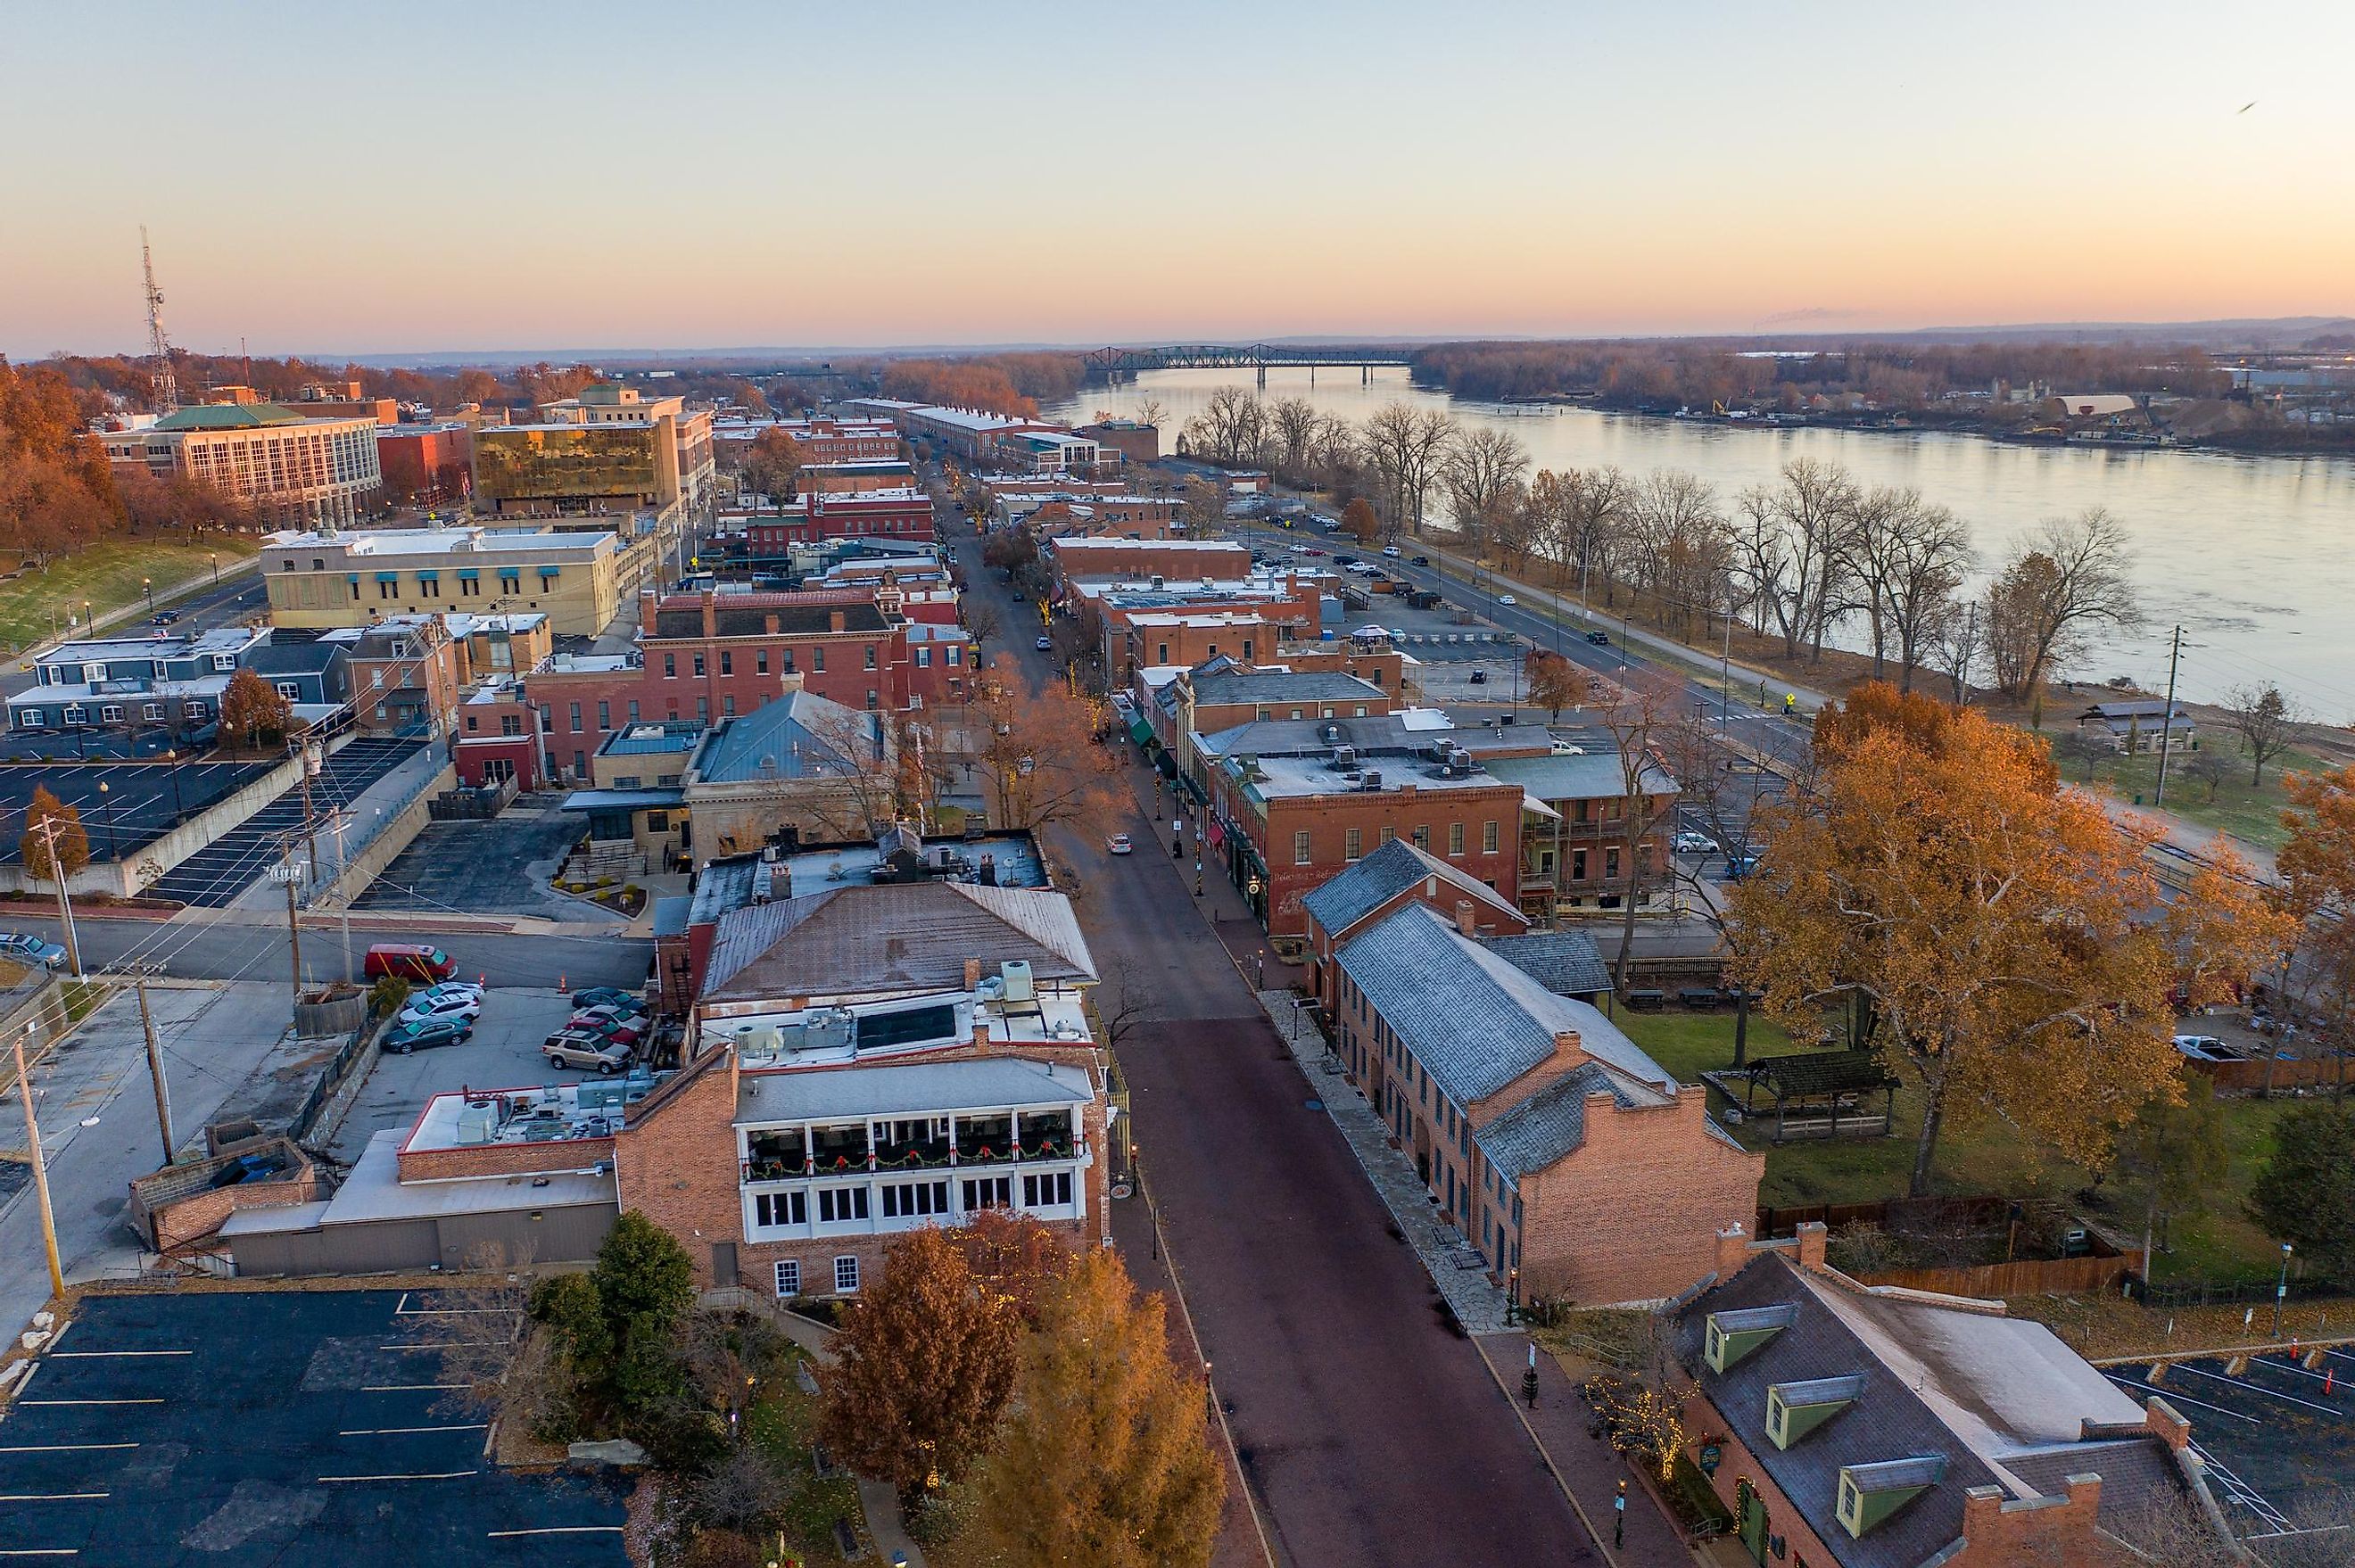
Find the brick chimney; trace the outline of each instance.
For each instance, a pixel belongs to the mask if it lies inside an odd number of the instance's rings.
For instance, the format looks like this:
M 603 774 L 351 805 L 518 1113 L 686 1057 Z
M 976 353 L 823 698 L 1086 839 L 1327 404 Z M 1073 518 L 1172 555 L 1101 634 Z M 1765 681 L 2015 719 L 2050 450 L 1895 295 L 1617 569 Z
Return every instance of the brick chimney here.
M 986 1018 L 976 1016 L 974 1021 L 972 1040 L 978 1052 L 986 1055 L 991 1052 L 991 1026 Z
M 2181 1451 L 2189 1445 L 2190 1424 L 2160 1396 L 2151 1395 L 2145 1402 L 2145 1427 L 2162 1440 L 2172 1449 Z
M 1716 1257 L 1715 1273 L 1721 1282 L 1732 1278 L 1749 1260 L 1749 1238 L 1741 1221 L 1737 1221 L 1716 1233 Z
M 803 672 L 795 670 L 783 672 L 779 678 L 781 694 L 797 692 L 805 689 L 805 677 Z
M 1561 1030 L 1554 1034 L 1554 1057 L 1572 1067 L 1582 1064 L 1589 1059 L 1589 1053 L 1584 1051 L 1581 1035 L 1573 1030 Z
M 963 988 L 968 991 L 975 990 L 978 986 L 982 973 L 981 960 L 975 958 L 969 958 L 964 962 L 963 974 Z
M 1467 898 L 1456 901 L 1454 912 L 1457 929 L 1465 937 L 1471 938 L 1477 936 L 1476 909 L 1473 901 Z
M 1826 1249 L 1828 1227 L 1822 1221 L 1801 1222 L 1796 1228 L 1797 1261 L 1802 1268 L 1820 1270 L 1826 1267 Z

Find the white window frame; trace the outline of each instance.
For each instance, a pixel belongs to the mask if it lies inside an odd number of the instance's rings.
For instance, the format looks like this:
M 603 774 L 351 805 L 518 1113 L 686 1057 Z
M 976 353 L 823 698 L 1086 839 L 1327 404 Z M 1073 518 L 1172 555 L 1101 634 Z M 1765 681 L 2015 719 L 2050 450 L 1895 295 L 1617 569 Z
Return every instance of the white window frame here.
M 860 1263 L 856 1253 L 837 1255 L 833 1261 L 833 1268 L 836 1295 L 857 1295 L 860 1287 Z
M 782 1299 L 801 1295 L 801 1264 L 798 1259 L 782 1259 L 773 1264 L 773 1281 L 776 1296 Z
M 100 707 L 101 723 L 118 723 L 123 720 L 124 709 L 121 704 L 104 704 Z
M 148 721 L 161 721 L 165 716 L 164 705 L 157 702 L 149 702 L 143 706 L 143 719 Z
M 278 695 L 291 701 L 301 700 L 301 687 L 298 681 L 279 681 L 274 684 L 274 689 Z

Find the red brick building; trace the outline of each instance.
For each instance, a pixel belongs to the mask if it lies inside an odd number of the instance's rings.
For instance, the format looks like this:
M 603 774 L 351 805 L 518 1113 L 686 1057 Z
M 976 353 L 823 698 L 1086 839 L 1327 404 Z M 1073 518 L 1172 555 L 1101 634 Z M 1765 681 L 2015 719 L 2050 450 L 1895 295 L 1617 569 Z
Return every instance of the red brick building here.
M 1742 1148 L 1710 1120 L 1704 1086 L 1679 1084 L 1589 1003 L 1561 995 L 1513 961 L 1514 947 L 1496 948 L 1466 933 L 1486 913 L 1509 924 L 1510 913 L 1457 883 L 1455 921 L 1417 895 L 1375 899 L 1393 912 L 1338 923 L 1344 933 L 1325 968 L 1337 1051 L 1449 1219 L 1517 1300 L 1563 1299 L 1592 1306 L 1668 1299 L 1704 1278 L 1714 1264 L 1716 1233 L 1753 1215 L 1764 1159 Z M 1408 890 L 1451 880 L 1417 856 Z
M 375 436 L 386 498 L 400 502 L 455 502 L 471 494 L 473 484 L 471 428 L 459 422 L 424 425 L 380 425 Z
M 1734 1516 L 1739 1535 L 1774 1561 L 1843 1568 L 1992 1568 L 2120 1561 L 2223 1561 L 2223 1516 L 2190 1445 L 2190 1426 L 2162 1394 L 2135 1395 L 2084 1360 L 2040 1322 L 2009 1316 L 2000 1303 L 1865 1286 L 1825 1266 L 1825 1227 L 1803 1224 L 1796 1241 L 1753 1244 L 1737 1225 L 1721 1236 L 1708 1287 L 1679 1306 L 1672 1323 L 1695 1389 L 1684 1423 L 1692 1458 Z M 2176 1532 L 2214 1531 L 2202 1542 Z
M 1069 537 L 1048 539 L 1041 549 L 1048 567 L 1060 583 L 1076 579 L 1114 577 L 1142 581 L 1157 576 L 1168 581 L 1239 581 L 1247 577 L 1252 565 L 1249 549 L 1241 544 L 1222 540 Z
M 848 538 L 877 537 L 932 542 L 937 539 L 932 501 L 922 490 L 910 488 L 879 488 L 865 493 L 805 494 L 774 512 L 731 514 L 720 517 L 722 537 L 742 534 L 753 560 L 780 557 L 788 547 Z
M 876 1275 L 890 1235 L 998 1208 L 1035 1215 L 1076 1248 L 1109 1244 L 1106 1061 L 1090 1035 L 1082 997 L 1096 975 L 1067 900 L 1054 892 L 931 882 L 827 891 L 722 915 L 689 1028 L 690 1061 L 637 1107 L 613 1143 L 620 1206 L 642 1211 L 687 1244 L 704 1286 L 741 1285 L 784 1297 L 856 1295 Z

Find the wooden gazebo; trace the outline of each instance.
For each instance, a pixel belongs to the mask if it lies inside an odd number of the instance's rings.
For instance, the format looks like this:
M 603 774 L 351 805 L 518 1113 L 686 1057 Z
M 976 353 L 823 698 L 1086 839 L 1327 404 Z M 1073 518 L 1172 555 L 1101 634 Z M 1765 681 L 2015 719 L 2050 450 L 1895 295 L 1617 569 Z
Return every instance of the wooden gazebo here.
M 1894 1094 L 1900 1084 L 1877 1052 L 1867 1051 L 1799 1052 L 1760 1059 L 1742 1068 L 1709 1072 L 1705 1078 L 1741 1110 L 1742 1119 L 1763 1124 L 1772 1116 L 1772 1142 L 1887 1136 L 1892 1129 Z M 1876 1093 L 1882 1102 L 1877 1110 L 1870 1104 Z

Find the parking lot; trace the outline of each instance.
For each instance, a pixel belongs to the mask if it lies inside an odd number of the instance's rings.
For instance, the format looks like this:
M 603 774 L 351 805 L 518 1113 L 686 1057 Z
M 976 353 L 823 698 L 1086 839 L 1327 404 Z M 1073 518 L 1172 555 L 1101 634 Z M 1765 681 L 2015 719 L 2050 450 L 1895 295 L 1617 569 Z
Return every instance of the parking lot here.
M 348 1568 L 408 1568 L 413 1564 L 623 1564 L 623 1482 L 613 1478 L 510 1474 L 486 1460 L 487 1414 L 452 1405 L 439 1360 L 424 1341 L 445 1309 L 430 1293 L 376 1290 L 91 1296 L 39 1359 L 0 1427 L 0 1541 L 10 1557 L 115 1564 L 309 1563 Z
M 521 1087 L 587 1078 L 595 1074 L 553 1068 L 540 1051 L 545 1038 L 562 1025 L 571 1010 L 568 993 L 541 989 L 492 988 L 485 993 L 484 1008 L 472 1037 L 463 1043 L 378 1058 L 333 1139 L 332 1151 L 340 1158 L 356 1160 L 376 1131 L 410 1125 L 431 1095 L 469 1088 Z M 464 954 L 456 951 L 464 979 Z
M 2154 1385 L 2151 1364 L 2107 1367 L 2104 1372 L 2125 1392 L 2139 1400 L 2158 1392 L 2191 1424 L 2194 1445 L 2210 1466 L 2211 1488 L 2238 1529 L 2248 1534 L 2294 1530 L 2308 1509 L 2328 1493 L 2355 1486 L 2355 1350 L 2332 1349 L 2321 1351 L 2311 1368 L 2288 1353 L 2251 1358 L 2235 1372 L 2231 1362 L 2211 1359 L 2169 1363 Z
M 558 893 L 549 885 L 566 854 L 586 831 L 583 817 L 557 809 L 558 795 L 524 796 L 495 819 L 429 822 L 416 837 L 356 900 L 355 908 L 369 910 L 447 911 L 536 915 L 565 921 L 594 921 L 621 918 L 591 903 Z
M 132 854 L 183 820 L 267 773 L 276 763 L 266 762 L 103 763 L 0 766 L 0 816 L 19 825 L 36 787 L 44 787 L 79 812 L 94 859 L 110 859 Z M 0 844 L 0 856 L 14 862 L 21 851 L 13 833 Z

